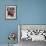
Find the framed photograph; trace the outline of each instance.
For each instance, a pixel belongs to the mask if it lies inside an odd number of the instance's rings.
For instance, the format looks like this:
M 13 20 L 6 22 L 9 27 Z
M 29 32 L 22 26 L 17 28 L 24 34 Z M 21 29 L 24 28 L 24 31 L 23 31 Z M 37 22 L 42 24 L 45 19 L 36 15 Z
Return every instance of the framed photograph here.
M 7 6 L 6 7 L 6 19 L 16 19 L 16 5 L 9 5 Z
M 46 24 L 19 24 L 18 27 L 18 42 L 19 42 L 24 43 L 23 39 L 24 40 L 25 40 L 38 41 L 46 41 Z M 23 41 L 23 42 L 22 42 L 22 41 Z

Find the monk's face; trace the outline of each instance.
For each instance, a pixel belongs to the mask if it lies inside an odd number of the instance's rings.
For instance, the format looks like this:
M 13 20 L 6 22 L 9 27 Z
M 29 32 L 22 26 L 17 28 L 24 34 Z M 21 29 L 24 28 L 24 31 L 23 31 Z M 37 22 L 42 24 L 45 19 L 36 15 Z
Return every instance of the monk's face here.
M 8 14 L 8 15 L 13 16 L 14 16 L 15 10 L 15 8 L 11 7 L 12 8 L 7 8 Z

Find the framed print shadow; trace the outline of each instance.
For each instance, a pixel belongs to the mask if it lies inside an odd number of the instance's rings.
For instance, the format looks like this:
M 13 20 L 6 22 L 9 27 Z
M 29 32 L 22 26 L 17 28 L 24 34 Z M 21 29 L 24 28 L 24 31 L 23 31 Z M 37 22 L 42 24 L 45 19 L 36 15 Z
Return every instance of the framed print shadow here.
M 16 19 L 16 5 L 7 5 L 6 8 L 6 19 L 10 20 L 14 19 L 12 20 Z

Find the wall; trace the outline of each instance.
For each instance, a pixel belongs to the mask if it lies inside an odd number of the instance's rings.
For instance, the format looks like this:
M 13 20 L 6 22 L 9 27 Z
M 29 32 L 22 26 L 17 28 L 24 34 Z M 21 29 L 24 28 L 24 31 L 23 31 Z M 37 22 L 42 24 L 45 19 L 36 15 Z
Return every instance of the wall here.
M 16 32 L 17 35 L 18 30 L 17 29 L 17 25 L 20 24 L 46 24 L 46 0 L 0 0 L 0 44 L 7 44 L 8 42 L 8 41 L 7 37 L 10 32 Z M 17 7 L 17 19 L 15 20 L 5 20 L 5 6 L 10 4 L 11 5 L 16 5 Z M 17 40 L 16 38 L 16 42 L 17 44 Z
M 21 9 L 20 14 L 21 12 L 20 17 L 21 15 L 20 22 L 22 24 L 46 24 L 46 0 L 24 0 L 19 2 L 22 2 L 20 3 L 21 7 L 20 5 L 21 8 L 19 9 Z
M 15 20 L 5 20 L 5 9 L 6 5 L 17 5 L 17 4 L 16 0 L 0 0 L 0 44 L 7 44 L 9 42 L 8 38 L 8 34 L 11 32 L 16 32 L 16 36 L 18 34 L 17 31 L 18 33 L 17 29 L 17 25 L 19 22 L 18 16 L 19 17 L 17 14 L 17 19 Z M 17 39 L 19 38 L 17 38 L 15 42 L 18 43 Z

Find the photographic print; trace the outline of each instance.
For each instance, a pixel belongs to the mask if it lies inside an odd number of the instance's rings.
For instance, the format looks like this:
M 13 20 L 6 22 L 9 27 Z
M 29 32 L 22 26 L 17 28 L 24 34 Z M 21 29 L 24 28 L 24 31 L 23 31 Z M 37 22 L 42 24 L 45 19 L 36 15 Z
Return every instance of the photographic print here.
M 20 24 L 18 28 L 19 32 L 17 32 L 21 34 L 17 36 L 21 36 L 19 38 L 21 42 L 21 40 L 25 40 L 38 41 L 46 41 L 46 25 L 36 25 L 24 24 Z M 19 30 L 19 28 L 20 28 L 20 29 Z
M 16 6 L 15 5 L 11 6 L 13 5 L 9 6 L 11 5 L 7 6 L 6 7 L 6 19 L 16 19 Z

